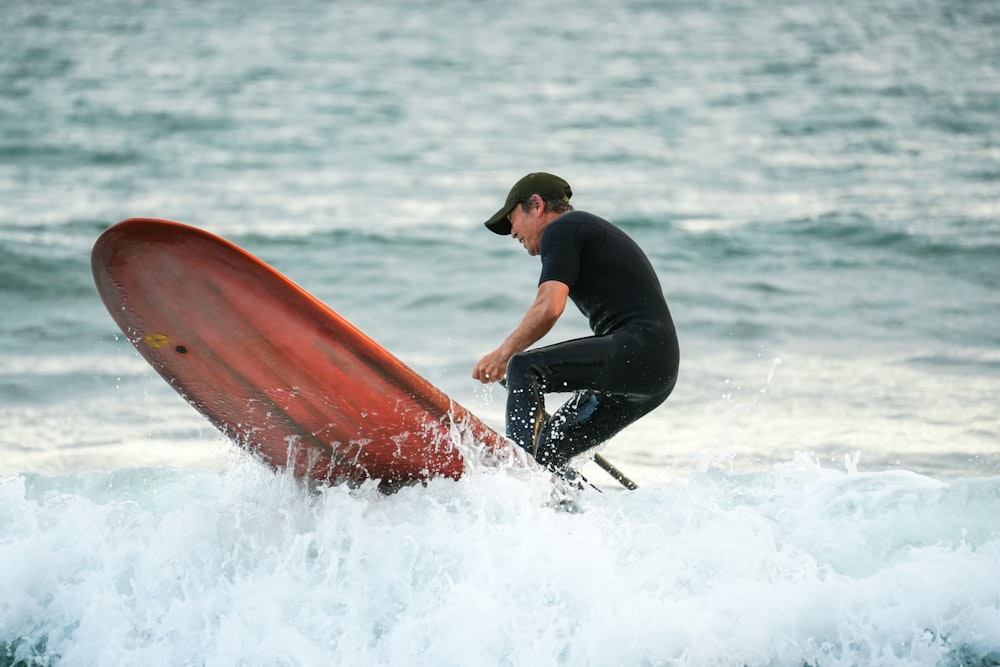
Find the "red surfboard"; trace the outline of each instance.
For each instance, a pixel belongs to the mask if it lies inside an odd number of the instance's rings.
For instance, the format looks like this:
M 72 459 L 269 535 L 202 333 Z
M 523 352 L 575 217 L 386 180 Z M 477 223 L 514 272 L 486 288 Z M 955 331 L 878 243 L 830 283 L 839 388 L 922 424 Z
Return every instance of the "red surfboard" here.
M 277 468 L 290 467 L 296 476 L 354 485 L 369 479 L 379 480 L 384 491 L 438 475 L 457 479 L 473 463 L 495 465 L 512 460 L 516 466 L 538 467 L 530 457 L 401 362 L 349 322 L 263 262 L 224 239 L 197 228 L 166 220 L 130 219 L 108 228 L 98 239 L 92 251 L 92 270 L 99 294 L 117 324 L 142 355 L 167 382 L 226 435 Z

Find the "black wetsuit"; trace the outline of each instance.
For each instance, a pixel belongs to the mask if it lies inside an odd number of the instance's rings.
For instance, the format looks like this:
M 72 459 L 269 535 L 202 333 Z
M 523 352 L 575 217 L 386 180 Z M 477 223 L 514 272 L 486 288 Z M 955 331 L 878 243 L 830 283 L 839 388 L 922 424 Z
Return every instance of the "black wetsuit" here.
M 538 461 L 558 471 L 573 457 L 603 442 L 662 403 L 672 391 L 677 377 L 679 350 L 674 325 L 658 279 L 646 255 L 630 237 L 606 220 L 582 211 L 572 211 L 553 220 L 543 232 L 540 243 L 542 269 L 539 284 L 555 279 L 569 286 L 569 296 L 589 321 L 595 335 L 526 351 L 513 356 L 507 367 L 508 396 L 506 429 L 508 437 L 532 452 Z M 574 396 L 544 421 L 544 396 L 545 392 L 575 392 Z

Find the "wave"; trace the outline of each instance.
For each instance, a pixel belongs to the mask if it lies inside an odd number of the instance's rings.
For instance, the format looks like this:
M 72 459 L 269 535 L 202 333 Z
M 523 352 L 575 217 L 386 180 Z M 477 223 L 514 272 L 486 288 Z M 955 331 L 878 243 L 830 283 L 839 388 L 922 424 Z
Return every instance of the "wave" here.
M 959 221 L 938 233 L 888 223 L 860 213 L 832 212 L 821 216 L 780 221 L 757 221 L 727 228 L 692 232 L 670 223 L 645 219 L 624 221 L 623 226 L 650 244 L 651 254 L 667 262 L 685 261 L 693 263 L 747 261 L 774 264 L 777 258 L 795 259 L 801 267 L 827 266 L 833 270 L 875 266 L 893 267 L 925 273 L 932 270 L 987 287 L 995 286 L 1000 279 L 1000 271 L 996 259 L 1000 254 L 1000 229 L 993 231 L 980 225 Z M 795 269 L 794 265 L 785 264 L 783 270 Z
M 90 246 L 107 224 L 102 223 L 74 221 L 63 225 L 12 227 L 0 229 L 0 294 L 6 293 L 28 301 L 44 299 L 67 299 L 95 295 L 90 269 Z
M 768 473 L 734 474 L 713 470 L 671 484 L 580 496 L 581 514 L 559 514 L 545 505 L 547 481 L 514 479 L 502 472 L 439 480 L 382 498 L 373 487 L 312 489 L 242 459 L 225 473 L 138 469 L 53 476 L 13 475 L 0 479 L 0 629 L 0 655 L 6 664 L 316 664 L 674 664 L 993 664 L 1000 656 L 995 568 L 1000 549 L 994 528 L 1000 505 L 1000 479 L 959 480 L 949 484 L 903 471 L 866 474 L 780 468 Z
M 853 246 L 877 249 L 894 249 L 916 256 L 924 257 L 943 256 L 952 257 L 960 253 L 978 253 L 993 255 L 1000 249 L 1000 243 L 980 233 L 979 238 L 960 231 L 935 235 L 918 231 L 911 227 L 902 228 L 886 224 L 872 217 L 860 213 L 832 212 L 819 216 L 788 221 L 781 229 L 798 237 L 834 241 Z
M 23 165 L 50 170 L 57 169 L 74 169 L 92 166 L 121 166 L 138 164 L 147 159 L 139 150 L 125 148 L 116 150 L 108 147 L 94 148 L 66 145 L 53 145 L 41 143 L 25 143 L 0 143 L 0 159 L 11 165 Z
M 994 286 L 1000 277 L 995 257 L 1000 256 L 1000 239 L 982 233 L 976 236 L 955 232 L 931 234 L 910 229 L 887 226 L 865 215 L 833 213 L 815 218 L 792 221 L 785 226 L 789 234 L 805 243 L 816 242 L 846 249 L 839 261 L 845 265 L 870 263 L 874 257 L 887 265 L 903 263 L 904 267 L 925 273 L 932 267 L 945 274 L 954 275 L 983 286 Z

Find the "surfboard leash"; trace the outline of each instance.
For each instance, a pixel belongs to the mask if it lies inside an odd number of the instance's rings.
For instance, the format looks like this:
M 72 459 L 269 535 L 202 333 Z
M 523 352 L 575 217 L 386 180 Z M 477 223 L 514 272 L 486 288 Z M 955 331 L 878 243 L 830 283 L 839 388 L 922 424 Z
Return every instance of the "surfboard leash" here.
M 599 453 L 595 453 L 593 457 L 594 462 L 609 474 L 613 478 L 629 490 L 635 490 L 639 486 Z

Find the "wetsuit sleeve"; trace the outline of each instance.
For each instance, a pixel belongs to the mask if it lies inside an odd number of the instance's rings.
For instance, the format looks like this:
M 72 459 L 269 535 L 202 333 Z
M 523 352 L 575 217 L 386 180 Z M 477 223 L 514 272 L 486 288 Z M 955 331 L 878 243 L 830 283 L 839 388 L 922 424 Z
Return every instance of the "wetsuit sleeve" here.
M 556 280 L 561 282 L 572 288 L 579 277 L 580 263 L 580 247 L 576 225 L 551 223 L 544 232 L 541 241 L 540 254 L 542 267 L 538 285 L 547 281 Z

